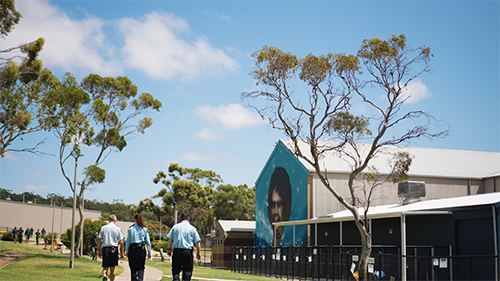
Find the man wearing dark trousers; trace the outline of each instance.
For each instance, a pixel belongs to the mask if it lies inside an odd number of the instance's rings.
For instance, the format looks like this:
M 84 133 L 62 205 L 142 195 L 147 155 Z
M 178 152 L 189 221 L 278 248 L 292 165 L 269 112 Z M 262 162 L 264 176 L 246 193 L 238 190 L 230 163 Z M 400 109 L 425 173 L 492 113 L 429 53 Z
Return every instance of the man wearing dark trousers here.
M 124 251 L 123 236 L 120 228 L 116 224 L 117 219 L 115 215 L 110 215 L 109 220 L 108 218 L 109 223 L 101 228 L 98 238 L 97 245 L 98 243 L 98 256 L 101 257 L 102 255 L 103 281 L 108 281 L 108 276 L 111 281 L 114 281 L 115 277 L 115 268 L 118 264 L 119 256 L 118 247 L 120 247 L 121 253 L 121 259 L 125 258 L 124 257 Z M 108 275 L 108 268 L 109 269 L 109 277 Z
M 193 247 L 196 246 L 197 252 L 197 260 L 201 260 L 201 255 L 200 238 L 196 228 L 189 223 L 189 215 L 185 213 L 181 215 L 182 222 L 179 223 L 173 226 L 171 230 L 168 234 L 168 246 L 167 255 L 172 257 L 172 269 L 173 281 L 179 281 L 180 272 L 182 271 L 182 280 L 187 281 L 191 280 L 193 269 Z M 173 257 L 172 254 L 172 248 L 173 250 Z

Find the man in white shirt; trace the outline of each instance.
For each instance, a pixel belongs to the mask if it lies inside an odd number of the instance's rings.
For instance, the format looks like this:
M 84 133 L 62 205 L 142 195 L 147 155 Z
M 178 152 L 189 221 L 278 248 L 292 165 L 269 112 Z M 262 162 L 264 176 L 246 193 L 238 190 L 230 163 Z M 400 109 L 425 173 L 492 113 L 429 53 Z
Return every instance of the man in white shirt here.
M 118 251 L 118 247 L 120 247 L 121 253 L 121 259 L 125 258 L 124 257 L 124 251 L 123 236 L 120 228 L 115 224 L 117 220 L 116 215 L 110 215 L 109 220 L 108 218 L 109 223 L 101 228 L 101 230 L 98 236 L 98 256 L 101 257 L 102 256 L 103 277 L 103 281 L 108 281 L 108 268 L 109 270 L 109 277 L 111 281 L 114 281 L 115 277 L 115 268 L 118 264 L 119 256 Z

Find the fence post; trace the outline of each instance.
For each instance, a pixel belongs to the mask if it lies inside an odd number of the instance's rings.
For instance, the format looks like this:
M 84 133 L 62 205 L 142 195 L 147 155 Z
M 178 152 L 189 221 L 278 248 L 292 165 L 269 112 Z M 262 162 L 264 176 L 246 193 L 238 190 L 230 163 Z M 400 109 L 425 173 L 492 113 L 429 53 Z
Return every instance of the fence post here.
M 235 273 L 233 272 L 235 272 L 234 268 L 235 269 L 234 251 L 235 246 L 232 246 L 231 249 L 231 272 Z M 212 255 L 213 257 L 213 254 Z
M 453 246 L 449 245 L 449 249 L 450 263 L 449 267 L 450 269 L 450 281 L 454 280 L 453 279 L 453 275 L 452 260 L 453 260 L 452 253 L 452 247 Z M 471 269 L 472 271 L 472 268 Z
M 470 257 L 470 280 L 473 280 L 474 273 L 473 270 L 473 257 Z
M 495 280 L 499 280 L 498 260 L 498 256 L 499 255 L 495 256 Z

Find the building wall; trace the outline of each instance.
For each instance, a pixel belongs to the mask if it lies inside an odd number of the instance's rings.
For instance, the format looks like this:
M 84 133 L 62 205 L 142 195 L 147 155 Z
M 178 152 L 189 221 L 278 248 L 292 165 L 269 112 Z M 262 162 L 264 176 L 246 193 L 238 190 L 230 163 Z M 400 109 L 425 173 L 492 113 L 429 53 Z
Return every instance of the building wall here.
M 55 209 L 51 206 L 4 200 L 0 200 L 0 227 L 3 229 L 7 228 L 10 230 L 17 226 L 18 230 L 21 226 L 24 229 L 33 227 L 35 231 L 44 227 L 47 232 L 51 232 L 53 215 L 54 213 L 54 232 L 57 233 L 64 232 L 71 226 L 72 218 L 72 208 L 56 206 Z M 92 220 L 96 220 L 100 219 L 101 211 L 84 210 L 84 218 L 88 218 Z M 79 220 L 78 209 L 75 215 L 76 224 Z
M 492 178 L 486 179 L 483 181 L 483 185 L 481 189 L 480 188 L 480 193 L 483 193 L 496 192 L 500 191 L 500 177 L 496 177 L 498 178 Z
M 242 233 L 238 232 L 234 233 L 228 233 L 224 236 L 224 232 L 221 228 L 219 224 L 216 229 L 218 234 L 216 239 L 222 240 L 222 245 L 218 245 L 217 241 L 212 243 L 212 254 L 211 265 L 217 267 L 231 267 L 232 257 L 231 252 L 233 246 L 252 246 L 253 241 L 252 239 L 253 233 Z
M 425 200 L 461 196 L 470 195 L 488 192 L 492 192 L 493 180 L 490 179 L 485 189 L 485 183 L 480 180 L 474 180 L 462 179 L 430 178 L 422 177 L 409 177 L 413 181 L 424 181 L 426 184 L 426 196 L 420 199 Z M 316 217 L 333 213 L 344 210 L 338 201 L 322 183 L 316 175 L 313 176 L 312 201 L 313 208 L 311 216 Z M 377 188 L 373 194 L 371 206 L 401 203 L 397 193 L 397 184 L 390 183 L 386 183 Z M 332 187 L 339 192 L 340 196 L 347 200 L 351 197 L 347 186 L 348 180 L 348 174 L 331 173 L 328 177 Z M 357 195 L 361 195 L 359 188 Z

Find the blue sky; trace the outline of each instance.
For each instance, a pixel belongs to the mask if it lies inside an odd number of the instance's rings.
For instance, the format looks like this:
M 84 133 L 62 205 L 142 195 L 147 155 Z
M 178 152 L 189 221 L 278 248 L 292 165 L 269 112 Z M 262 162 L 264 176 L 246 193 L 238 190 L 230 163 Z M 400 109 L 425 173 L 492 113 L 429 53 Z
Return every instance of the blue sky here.
M 443 128 L 451 125 L 452 133 L 445 139 L 417 142 L 415 146 L 425 147 L 500 152 L 499 1 L 161 1 L 40 1 L 17 0 L 15 4 L 24 17 L 7 39 L 0 39 L 0 50 L 44 36 L 46 43 L 40 57 L 46 67 L 52 69 L 59 78 L 66 72 L 74 74 L 79 81 L 91 72 L 104 76 L 127 76 L 138 86 L 139 92 L 148 92 L 163 103 L 162 111 L 149 114 L 155 123 L 146 133 L 128 141 L 128 145 L 122 152 L 109 155 L 102 166 L 106 171 L 106 181 L 86 192 L 86 198 L 111 202 L 115 199 L 134 204 L 157 193 L 161 187 L 151 181 L 159 170 L 166 170 L 170 163 L 216 171 L 230 185 L 244 184 L 253 185 L 278 139 L 285 137 L 265 123 L 240 100 L 239 93 L 257 89 L 250 73 L 254 66 L 251 54 L 266 45 L 275 46 L 285 51 L 299 55 L 334 53 L 356 53 L 363 39 L 377 37 L 385 39 L 394 34 L 406 33 L 411 47 L 429 46 L 434 56 L 430 63 L 433 72 L 420 78 L 414 89 L 413 96 L 418 97 L 412 106 L 429 112 L 439 119 Z M 25 153 L 8 153 L 0 162 L 0 187 L 19 193 L 29 190 L 42 195 L 55 193 L 71 197 L 71 191 L 60 170 L 57 157 L 32 155 Z M 56 138 L 51 133 L 36 133 L 12 145 L 21 148 L 48 137 L 42 151 L 57 154 Z M 93 161 L 94 151 L 88 149 L 79 164 L 82 169 Z

